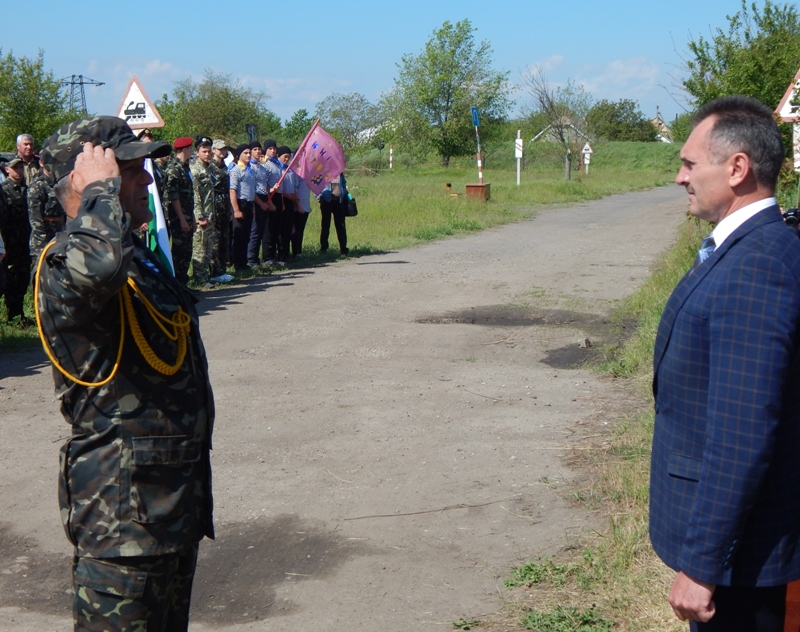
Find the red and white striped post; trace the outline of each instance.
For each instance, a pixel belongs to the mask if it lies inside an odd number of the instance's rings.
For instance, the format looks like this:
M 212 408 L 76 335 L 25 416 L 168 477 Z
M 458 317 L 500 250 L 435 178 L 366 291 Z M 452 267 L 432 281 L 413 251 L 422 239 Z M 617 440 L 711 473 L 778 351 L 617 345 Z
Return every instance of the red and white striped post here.
M 479 131 L 479 113 L 477 107 L 472 107 L 471 109 L 473 125 L 475 126 L 477 145 L 477 160 L 479 184 L 483 185 L 483 177 L 482 162 L 480 142 Z

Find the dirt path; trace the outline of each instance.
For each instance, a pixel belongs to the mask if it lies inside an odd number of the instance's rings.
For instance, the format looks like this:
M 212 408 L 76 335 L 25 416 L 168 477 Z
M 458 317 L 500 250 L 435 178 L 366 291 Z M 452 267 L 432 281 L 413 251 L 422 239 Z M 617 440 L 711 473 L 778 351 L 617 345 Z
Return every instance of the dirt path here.
M 563 483 L 582 476 L 564 463 L 564 451 L 602 433 L 618 418 L 628 396 L 612 380 L 573 365 L 603 346 L 605 314 L 645 278 L 656 256 L 670 245 L 685 210 L 685 193 L 675 186 L 542 212 L 536 218 L 464 238 L 282 274 L 205 295 L 202 322 L 218 409 L 213 458 L 218 539 L 203 543 L 195 589 L 192 630 L 368 630 L 447 630 L 451 621 L 499 610 L 509 567 L 536 556 L 552 554 L 600 519 L 565 499 Z M 2 356 L 0 366 L 0 630 L 69 630 L 69 549 L 60 527 L 55 492 L 58 447 L 69 431 L 58 415 L 48 366 L 39 350 Z M 595 344 L 587 350 L 578 345 L 586 337 Z

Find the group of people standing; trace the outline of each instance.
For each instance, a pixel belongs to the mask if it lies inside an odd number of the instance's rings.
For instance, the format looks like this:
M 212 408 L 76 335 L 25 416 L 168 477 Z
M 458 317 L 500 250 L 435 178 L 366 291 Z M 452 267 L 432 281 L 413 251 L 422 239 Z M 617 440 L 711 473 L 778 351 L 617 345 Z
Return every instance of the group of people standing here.
M 283 265 L 289 260 L 302 258 L 304 231 L 311 210 L 310 191 L 306 182 L 289 168 L 293 151 L 287 146 L 280 146 L 273 140 L 244 143 L 232 148 L 223 140 L 200 136 L 195 138 L 181 137 L 173 142 L 174 155 L 155 160 L 154 175 L 172 239 L 172 255 L 176 278 L 185 284 L 189 281 L 190 261 L 192 266 L 192 279 L 197 287 L 206 289 L 234 279 L 226 272 L 229 265 L 237 271 Z M 341 254 L 348 254 L 344 204 L 340 202 L 340 193 L 347 190 L 341 175 L 339 179 L 319 197 L 323 220 L 321 251 L 327 250 L 331 216 L 334 220 Z M 152 135 L 145 129 L 138 138 L 151 141 Z M 332 200 L 331 189 L 337 191 Z
M 31 281 L 31 271 L 44 247 L 58 232 L 64 229 L 66 218 L 64 210 L 53 192 L 54 182 L 49 167 L 49 155 L 44 151 L 37 157 L 34 152 L 34 138 L 29 134 L 20 134 L 16 140 L 17 153 L 10 161 L 0 158 L 0 273 L 0 293 L 4 296 L 8 322 L 14 321 L 23 326 L 33 325 L 32 321 L 23 314 L 24 298 Z
M 173 154 L 153 159 L 153 174 L 169 231 L 175 277 L 185 286 L 191 280 L 198 289 L 208 289 L 235 279 L 228 271 L 230 265 L 237 271 L 277 266 L 302 257 L 305 226 L 312 210 L 309 186 L 289 168 L 292 152 L 288 146 L 278 146 L 274 140 L 256 141 L 232 148 L 225 140 L 200 137 L 178 137 L 172 144 Z M 35 154 L 35 139 L 29 134 L 19 134 L 16 144 L 17 153 L 10 161 L 0 158 L 0 293 L 4 296 L 8 321 L 31 327 L 33 321 L 24 315 L 24 298 L 30 284 L 33 270 L 44 247 L 66 224 L 66 215 L 54 191 L 46 150 Z M 343 175 L 319 196 L 322 224 L 320 251 L 327 251 L 331 220 L 334 224 L 341 254 L 348 255 L 345 215 L 347 197 L 346 184 Z M 153 142 L 153 135 L 148 129 L 137 133 L 138 140 Z M 147 227 L 138 227 L 139 237 L 146 238 Z

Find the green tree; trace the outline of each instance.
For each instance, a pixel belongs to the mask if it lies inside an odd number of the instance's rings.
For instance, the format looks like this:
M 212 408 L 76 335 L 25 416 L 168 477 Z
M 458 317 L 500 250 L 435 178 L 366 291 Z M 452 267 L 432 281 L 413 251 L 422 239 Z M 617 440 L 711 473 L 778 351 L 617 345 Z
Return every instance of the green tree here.
M 767 0 L 760 11 L 755 2 L 748 7 L 746 0 L 742 0 L 741 10 L 732 16 L 727 16 L 728 30 L 717 28 L 709 40 L 701 37 L 688 43 L 690 58 L 685 61 L 689 75 L 681 84 L 691 97 L 691 105 L 698 107 L 717 97 L 732 94 L 741 94 L 757 98 L 769 107 L 776 107 L 800 65 L 800 18 L 794 4 L 777 5 Z
M 290 145 L 292 150 L 296 150 L 307 134 L 310 130 L 316 119 L 310 115 L 306 109 L 297 109 L 292 116 L 283 126 L 281 137 L 283 141 Z
M 339 93 L 333 93 L 317 104 L 315 109 L 321 125 L 339 141 L 345 151 L 349 151 L 368 144 L 373 135 L 379 119 L 377 107 L 362 95 L 358 93 L 343 94 Z
M 435 30 L 420 55 L 405 54 L 398 65 L 399 73 L 393 89 L 384 97 L 381 107 L 386 124 L 381 132 L 382 137 L 397 143 L 404 143 L 435 150 L 441 158 L 443 166 L 448 166 L 450 157 L 466 155 L 475 152 L 475 139 L 471 116 L 471 107 L 478 107 L 481 115 L 481 135 L 488 140 L 492 139 L 510 107 L 507 82 L 508 73 L 493 71 L 490 44 L 486 41 L 476 44 L 473 35 L 475 30 L 467 18 L 455 24 L 445 21 L 439 29 Z
M 640 110 L 637 102 L 629 99 L 622 99 L 615 102 L 604 100 L 599 101 L 590 108 L 586 117 L 586 121 L 588 132 L 596 138 L 611 141 L 628 141 L 653 142 L 657 140 L 658 131 L 653 123 L 648 120 Z
M 685 112 L 677 116 L 670 126 L 674 142 L 679 143 L 684 143 L 688 138 L 691 132 L 691 122 L 695 112 Z
M 61 85 L 60 80 L 54 77 L 52 70 L 45 70 L 43 54 L 41 49 L 35 59 L 24 57 L 16 58 L 11 50 L 4 56 L 0 48 L 0 149 L 11 151 L 15 150 L 16 136 L 21 133 L 29 133 L 33 135 L 37 146 L 63 124 L 75 117 L 67 108 L 67 96 Z
M 243 142 L 247 140 L 246 125 L 255 124 L 258 138 L 263 138 L 274 134 L 280 127 L 280 119 L 265 106 L 268 94 L 245 87 L 230 75 L 206 69 L 202 79 L 198 81 L 189 77 L 176 82 L 172 100 L 166 94 L 155 105 L 165 122 L 165 127 L 154 131 L 155 137 L 172 141 L 175 137 L 203 135 L 224 138 L 232 142 Z

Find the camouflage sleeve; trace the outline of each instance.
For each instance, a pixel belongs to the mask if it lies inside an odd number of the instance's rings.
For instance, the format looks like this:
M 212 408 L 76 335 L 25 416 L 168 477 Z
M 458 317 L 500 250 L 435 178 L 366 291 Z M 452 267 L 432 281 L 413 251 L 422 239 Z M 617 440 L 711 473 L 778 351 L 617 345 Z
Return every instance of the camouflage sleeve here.
M 174 164 L 169 164 L 165 172 L 165 182 L 166 198 L 168 202 L 175 201 L 180 201 L 180 191 L 181 177 L 179 171 Z
M 36 182 L 28 188 L 28 210 L 31 229 L 30 238 L 30 247 L 31 253 L 40 253 L 47 243 L 43 215 L 43 208 L 46 201 L 46 192 L 44 187 L 38 182 Z
M 84 190 L 78 215 L 68 223 L 66 231 L 60 235 L 47 254 L 41 270 L 40 296 L 45 304 L 58 305 L 59 315 L 75 324 L 89 323 L 108 301 L 116 295 L 127 281 L 128 271 L 133 258 L 133 249 L 128 216 L 123 211 L 118 197 L 121 179 L 117 177 L 94 182 Z
M 201 169 L 192 169 L 194 197 L 194 213 L 196 221 L 213 221 L 214 213 L 214 193 L 213 184 L 210 175 L 207 170 Z

